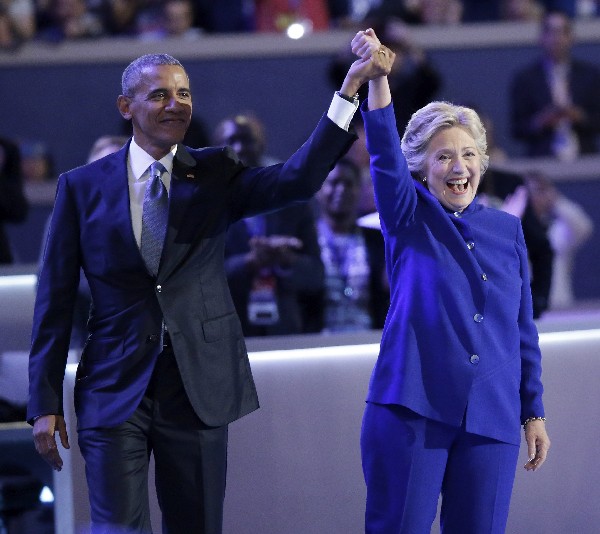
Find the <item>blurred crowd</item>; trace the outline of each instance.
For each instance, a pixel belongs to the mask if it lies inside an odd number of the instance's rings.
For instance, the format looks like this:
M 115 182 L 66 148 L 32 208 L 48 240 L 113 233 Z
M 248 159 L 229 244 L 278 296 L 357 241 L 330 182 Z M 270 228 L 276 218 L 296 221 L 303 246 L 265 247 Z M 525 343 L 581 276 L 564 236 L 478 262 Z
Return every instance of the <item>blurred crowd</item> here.
M 230 287 L 246 336 L 382 329 L 389 300 L 384 261 L 384 248 L 374 201 L 365 136 L 360 114 L 356 114 L 353 125 L 359 137 L 344 159 L 339 162 L 312 203 L 241 221 L 230 228 L 225 254 Z M 537 59 L 513 72 L 510 97 L 512 134 L 522 143 L 528 156 L 572 161 L 583 154 L 599 153 L 600 103 L 596 93 L 600 83 L 600 68 L 570 56 L 574 42 L 573 19 L 563 12 L 545 11 L 540 2 L 472 2 L 480 14 L 497 3 L 498 13 L 507 14 L 510 6 L 537 4 L 536 16 L 540 16 Z M 477 109 L 486 127 L 491 164 L 481 190 L 481 200 L 521 218 L 530 256 L 535 314 L 538 318 L 546 309 L 567 308 L 576 302 L 572 284 L 576 253 L 592 234 L 594 224 L 583 208 L 567 198 L 552 181 L 532 167 L 531 171 L 519 174 L 502 169 L 509 157 L 493 136 L 494 126 L 486 110 Z M 367 6 L 380 17 L 384 9 L 401 8 L 399 12 L 372 21 L 383 41 L 396 53 L 396 62 L 389 76 L 398 130 L 402 132 L 413 112 L 440 96 L 444 80 L 425 52 L 411 40 L 410 23 L 453 23 L 465 19 L 467 1 L 331 2 L 321 10 L 329 24 L 345 25 L 354 19 L 349 7 Z M 93 9 L 80 0 L 48 0 L 43 10 L 34 17 L 34 35 L 58 38 L 60 33 L 50 22 L 52 9 L 68 10 L 79 4 L 83 24 L 65 27 L 61 38 L 75 36 L 82 27 L 98 32 L 161 36 L 169 32 L 150 21 L 170 20 L 169 28 L 186 26 L 172 21 L 183 18 L 192 20 L 202 6 L 203 24 L 187 25 L 190 38 L 209 31 L 262 29 L 266 19 L 257 17 L 268 2 L 255 1 L 249 8 L 244 2 L 192 2 L 188 0 L 95 2 Z M 52 155 L 43 141 L 0 139 L 0 264 L 14 261 L 1 223 L 20 223 L 27 217 L 27 201 L 22 185 L 29 192 L 40 184 L 55 185 L 57 176 Z M 248 166 L 261 166 L 278 162 L 267 150 L 267 133 L 260 119 L 251 112 L 241 112 L 237 115 L 224 118 L 210 135 L 196 116 L 183 143 L 189 146 L 229 145 Z M 113 136 L 103 136 L 91 150 L 90 161 L 122 148 L 131 132 L 122 131 Z M 333 87 L 338 87 L 352 57 L 345 49 L 330 60 L 329 76 Z M 82 284 L 80 314 L 74 335 L 77 345 L 84 339 L 89 298 Z M 236 28 L 217 24 L 219 8 L 235 5 L 240 8 Z M 25 4 L 34 0 L 17 0 L 11 4 Z M 312 2 L 294 2 L 296 6 L 308 6 Z M 451 12 L 453 20 L 439 16 Z
M 271 0 L 0 0 L 0 49 L 15 49 L 29 41 L 55 42 L 111 36 L 121 36 L 145 39 L 160 39 L 168 37 L 183 39 L 195 39 L 207 34 L 241 32 L 286 32 L 293 26 L 301 26 L 303 32 L 322 31 L 334 28 L 354 28 L 392 17 L 412 25 L 449 25 L 462 23 L 509 20 L 516 21 L 538 21 L 545 11 L 558 9 L 573 17 L 594 17 L 600 15 L 600 2 L 594 0 L 433 0 Z

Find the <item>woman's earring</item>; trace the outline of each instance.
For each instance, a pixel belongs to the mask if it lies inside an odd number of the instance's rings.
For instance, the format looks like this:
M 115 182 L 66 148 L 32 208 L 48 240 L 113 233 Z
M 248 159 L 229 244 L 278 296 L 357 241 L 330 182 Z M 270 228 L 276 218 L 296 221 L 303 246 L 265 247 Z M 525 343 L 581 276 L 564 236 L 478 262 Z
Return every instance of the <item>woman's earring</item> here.
M 423 177 L 422 179 L 422 183 L 424 183 L 424 185 L 427 181 L 427 177 Z

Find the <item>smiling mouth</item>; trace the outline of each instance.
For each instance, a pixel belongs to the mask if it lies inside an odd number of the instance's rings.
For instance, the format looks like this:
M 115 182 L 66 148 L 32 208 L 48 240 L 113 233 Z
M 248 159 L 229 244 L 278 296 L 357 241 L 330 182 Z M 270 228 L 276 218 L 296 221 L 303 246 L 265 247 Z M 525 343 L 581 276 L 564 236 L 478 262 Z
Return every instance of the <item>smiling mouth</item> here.
M 447 181 L 446 184 L 447 186 L 453 193 L 460 194 L 464 193 L 468 187 L 468 182 L 467 178 L 460 178 L 458 179 L 452 179 Z

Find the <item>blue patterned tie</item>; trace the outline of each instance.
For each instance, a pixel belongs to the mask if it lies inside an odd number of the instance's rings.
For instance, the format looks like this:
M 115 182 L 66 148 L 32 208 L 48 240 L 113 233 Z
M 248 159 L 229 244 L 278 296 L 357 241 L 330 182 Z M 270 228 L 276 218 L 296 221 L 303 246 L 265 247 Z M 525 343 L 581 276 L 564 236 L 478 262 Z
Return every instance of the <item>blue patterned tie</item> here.
M 159 162 L 155 161 L 150 167 L 150 177 L 146 187 L 143 206 L 141 244 L 141 254 L 150 272 L 155 276 L 157 275 L 167 227 L 168 215 L 168 194 L 161 178 L 162 173 L 166 171 L 165 167 Z

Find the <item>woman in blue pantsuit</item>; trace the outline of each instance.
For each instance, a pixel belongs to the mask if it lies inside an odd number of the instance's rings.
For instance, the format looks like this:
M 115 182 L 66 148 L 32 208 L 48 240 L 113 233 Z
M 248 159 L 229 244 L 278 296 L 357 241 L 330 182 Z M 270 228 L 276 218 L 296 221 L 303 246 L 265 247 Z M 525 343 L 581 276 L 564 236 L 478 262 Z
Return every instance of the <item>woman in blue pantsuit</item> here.
M 526 247 L 519 219 L 501 211 L 485 207 L 475 199 L 480 180 L 488 165 L 485 131 L 475 111 L 443 102 L 433 102 L 413 114 L 401 142 L 396 127 L 387 76 L 369 82 L 369 98 L 362 108 L 378 210 L 386 246 L 386 265 L 391 287 L 391 303 L 382 337 L 379 356 L 371 378 L 361 437 L 363 468 L 367 489 L 366 532 L 373 534 L 428 534 L 435 517 L 438 499 L 442 494 L 441 527 L 444 534 L 501 533 L 505 530 L 520 441 L 520 429 L 523 425 L 530 458 L 524 469 L 534 471 L 544 463 L 550 444 L 545 428 L 541 375 L 541 356 L 533 317 Z M 391 65 L 395 54 L 380 43 L 372 29 L 357 34 L 352 44 L 354 54 L 383 65 Z

